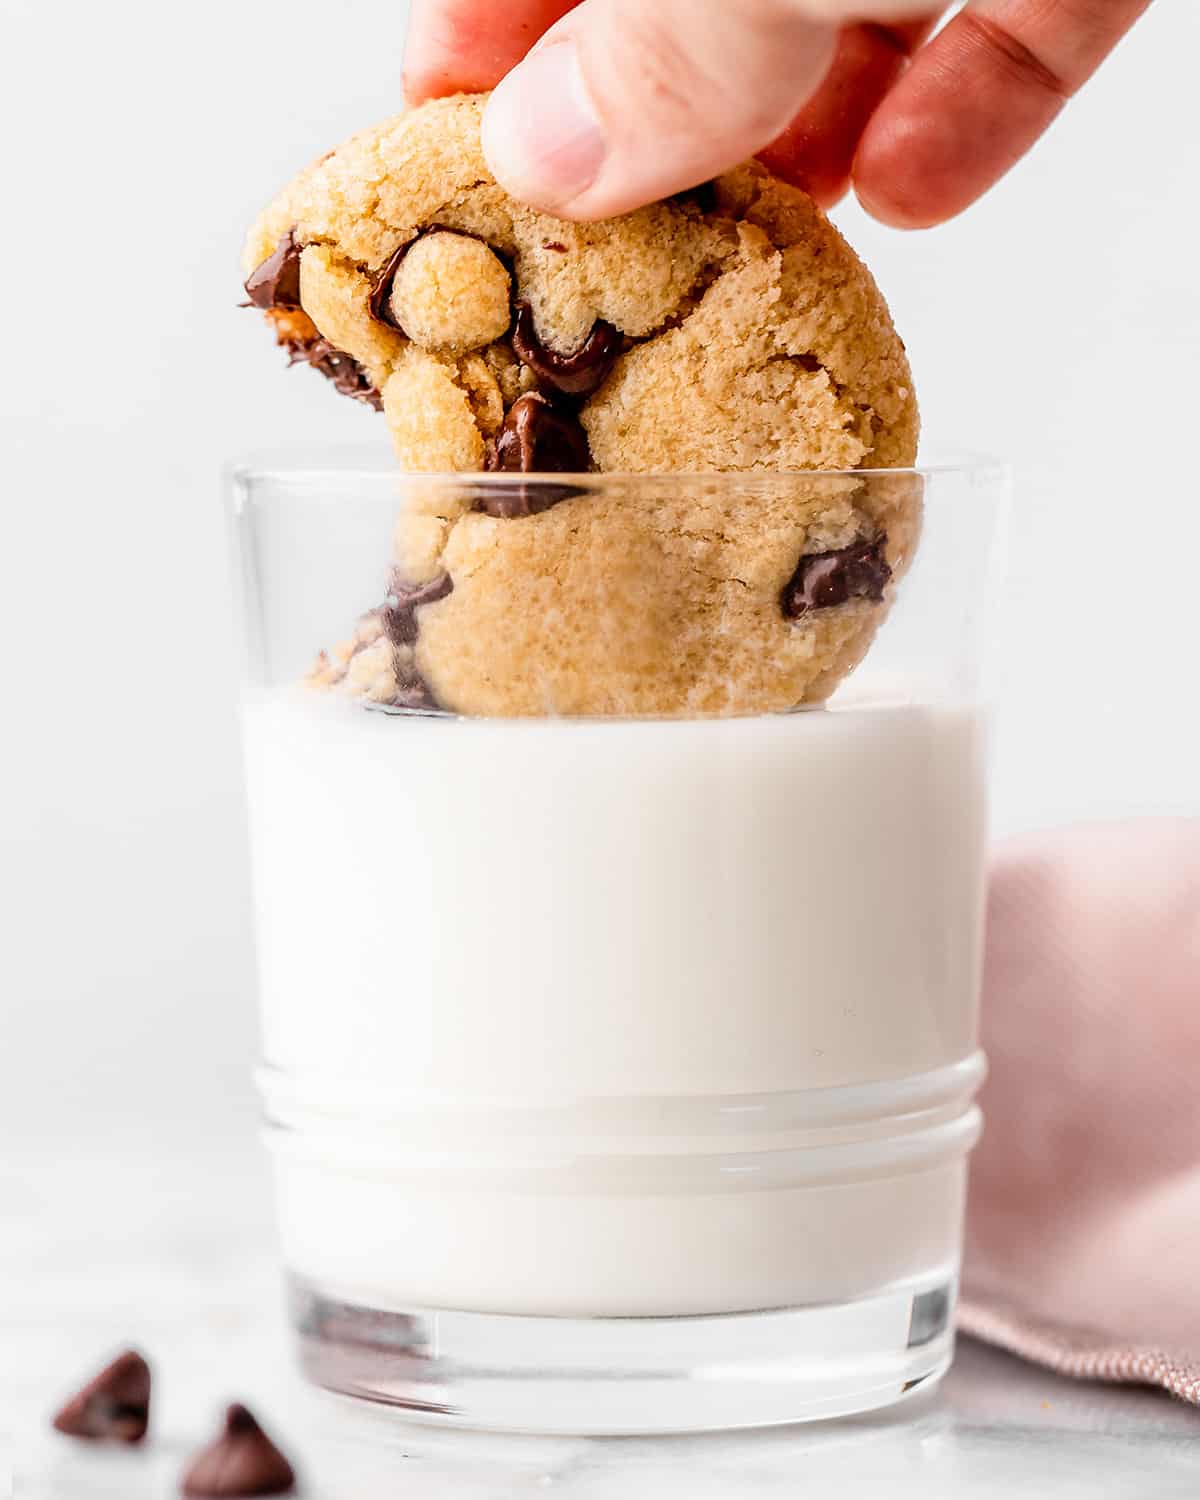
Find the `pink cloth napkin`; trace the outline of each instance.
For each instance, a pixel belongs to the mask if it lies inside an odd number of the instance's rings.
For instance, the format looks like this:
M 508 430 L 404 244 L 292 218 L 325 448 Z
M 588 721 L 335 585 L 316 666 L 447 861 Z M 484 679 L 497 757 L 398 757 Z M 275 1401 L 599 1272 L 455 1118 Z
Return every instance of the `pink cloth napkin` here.
M 1166 819 L 1043 833 L 1003 845 L 992 870 L 984 996 L 983 1040 L 991 1072 L 982 1094 L 986 1132 L 973 1160 L 960 1328 L 1069 1376 L 1157 1385 L 1200 1405 L 1200 820 Z

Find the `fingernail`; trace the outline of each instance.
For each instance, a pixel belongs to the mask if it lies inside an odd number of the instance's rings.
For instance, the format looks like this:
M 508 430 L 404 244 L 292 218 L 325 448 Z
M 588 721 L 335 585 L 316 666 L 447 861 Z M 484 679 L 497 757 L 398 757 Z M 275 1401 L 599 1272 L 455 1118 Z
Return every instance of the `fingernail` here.
M 595 182 L 606 153 L 605 135 L 583 79 L 575 44 L 567 38 L 536 49 L 498 84 L 485 111 L 482 136 L 484 153 L 497 180 L 516 198 L 552 212 L 570 203 Z

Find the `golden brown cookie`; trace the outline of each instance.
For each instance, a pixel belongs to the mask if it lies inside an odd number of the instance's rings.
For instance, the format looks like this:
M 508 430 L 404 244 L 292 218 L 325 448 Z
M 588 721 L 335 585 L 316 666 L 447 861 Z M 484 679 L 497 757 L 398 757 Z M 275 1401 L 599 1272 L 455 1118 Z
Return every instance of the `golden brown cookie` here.
M 573 452 L 584 468 L 625 472 L 881 467 L 910 464 L 916 455 L 917 413 L 908 364 L 880 293 L 864 266 L 813 202 L 751 162 L 701 189 L 606 222 L 578 226 L 534 211 L 509 198 L 491 179 L 478 142 L 483 98 L 461 96 L 431 103 L 360 134 L 300 175 L 261 216 L 246 244 L 247 291 L 294 357 L 316 365 L 346 393 L 383 406 L 402 468 L 427 472 L 506 466 L 498 444 L 516 401 L 536 388 L 548 397 L 562 421 L 583 428 Z M 539 425 L 523 455 L 538 468 Z
M 261 217 L 246 245 L 247 290 L 294 359 L 313 364 L 349 396 L 382 407 L 402 469 L 427 474 L 493 473 L 489 482 L 411 484 L 398 527 L 390 597 L 313 676 L 373 702 L 491 714 L 752 712 L 823 699 L 866 651 L 915 542 L 920 510 L 918 483 L 796 476 L 730 490 L 708 483 L 596 481 L 547 489 L 509 476 L 541 472 L 643 475 L 893 468 L 914 462 L 918 421 L 908 362 L 875 281 L 808 196 L 750 162 L 702 188 L 603 223 L 575 225 L 536 212 L 507 197 L 490 176 L 478 142 L 483 98 L 462 96 L 431 103 L 359 135 L 302 174 Z
M 916 545 L 920 514 L 920 478 L 910 473 L 830 476 L 799 473 L 769 476 L 592 476 L 564 481 L 493 476 L 413 480 L 395 532 L 394 561 L 387 599 L 331 657 L 322 656 L 310 679 L 317 686 L 336 686 L 375 705 L 442 709 L 476 715 L 724 715 L 771 711 L 823 700 L 864 656 Z

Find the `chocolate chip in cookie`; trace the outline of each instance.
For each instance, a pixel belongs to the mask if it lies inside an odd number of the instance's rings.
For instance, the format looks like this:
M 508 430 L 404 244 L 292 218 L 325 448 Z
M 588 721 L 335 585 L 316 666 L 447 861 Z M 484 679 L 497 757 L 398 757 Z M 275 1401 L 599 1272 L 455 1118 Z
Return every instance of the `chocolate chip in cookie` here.
M 414 584 L 404 579 L 397 570 L 393 570 L 389 583 L 388 597 L 382 609 L 381 618 L 385 634 L 396 645 L 413 645 L 418 638 L 419 628 L 416 612 L 419 607 L 436 602 L 446 597 L 452 590 L 453 584 L 449 574 L 443 573 L 424 583 Z
M 586 340 L 574 352 L 563 354 L 547 347 L 537 338 L 532 307 L 527 301 L 518 301 L 515 308 L 516 315 L 511 340 L 514 353 L 546 384 L 558 393 L 576 397 L 588 396 L 604 381 L 622 347 L 622 337 L 612 325 L 598 320 Z
M 382 397 L 361 364 L 350 356 L 335 348 L 322 338 L 311 339 L 290 339 L 284 341 L 289 353 L 288 365 L 307 364 L 332 383 L 338 392 L 378 410 L 382 410 Z
M 251 272 L 243 286 L 253 306 L 265 311 L 281 308 L 300 308 L 300 272 L 301 250 L 292 229 L 287 233 L 270 256 Z
M 268 261 L 294 226 L 305 308 L 273 307 L 268 316 L 320 368 L 334 360 L 315 340 L 358 361 L 366 376 L 332 363 L 350 394 L 378 393 L 399 467 L 421 478 L 405 483 L 392 560 L 410 577 L 452 576 L 453 593 L 416 610 L 420 639 L 392 642 L 377 616 L 347 659 L 338 647 L 313 678 L 384 710 L 426 694 L 454 714 L 767 712 L 827 698 L 863 658 L 917 542 L 921 487 L 851 473 L 905 468 L 916 460 L 917 410 L 908 360 L 871 276 L 813 200 L 751 161 L 702 186 L 603 222 L 570 224 L 511 197 L 491 175 L 481 144 L 485 97 L 460 95 L 430 102 L 360 133 L 286 187 L 253 228 L 243 261 L 249 273 Z M 713 471 L 751 476 L 745 483 L 707 484 Z M 413 634 L 400 601 L 392 632 Z
M 886 537 L 881 535 L 873 539 L 865 539 L 842 548 L 802 556 L 794 573 L 782 593 L 782 609 L 786 618 L 799 619 L 812 611 L 835 607 L 856 598 L 879 602 L 883 600 L 885 587 L 893 572 L 885 557 Z
M 412 472 L 482 470 L 499 424 L 461 363 L 475 353 L 494 364 L 504 350 L 552 399 L 574 401 L 587 434 L 591 469 L 601 472 L 840 470 L 908 465 L 915 455 L 917 416 L 908 364 L 881 297 L 866 270 L 814 202 L 752 162 L 676 196 L 599 223 L 570 224 L 511 198 L 492 178 L 482 148 L 483 96 L 435 99 L 366 131 L 300 174 L 260 217 L 244 254 L 256 303 L 273 299 L 277 315 L 296 294 L 295 246 L 302 247 L 305 308 L 322 338 L 362 363 L 381 398 L 400 465 Z M 414 346 L 442 363 L 445 380 L 471 398 L 428 400 L 438 373 L 408 356 Z M 525 387 L 501 392 L 506 411 Z
M 573 413 L 561 409 L 540 392 L 530 392 L 517 400 L 507 413 L 502 430 L 490 445 L 487 462 L 488 471 L 515 472 L 554 472 L 573 473 L 584 472 L 589 468 L 590 460 L 586 435 Z

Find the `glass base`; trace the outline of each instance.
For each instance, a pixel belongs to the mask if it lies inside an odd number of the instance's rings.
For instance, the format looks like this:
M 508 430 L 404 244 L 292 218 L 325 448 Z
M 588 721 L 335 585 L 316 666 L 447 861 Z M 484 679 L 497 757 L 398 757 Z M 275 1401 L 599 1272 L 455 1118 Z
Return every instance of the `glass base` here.
M 844 1416 L 892 1405 L 937 1382 L 953 1356 L 954 1281 L 837 1304 L 716 1316 L 609 1318 L 520 1317 L 435 1310 L 383 1311 L 349 1303 L 300 1278 L 292 1278 L 290 1296 L 302 1367 L 309 1380 L 327 1389 L 398 1408 L 406 1418 L 448 1426 L 544 1434 L 621 1435 L 751 1428 Z

